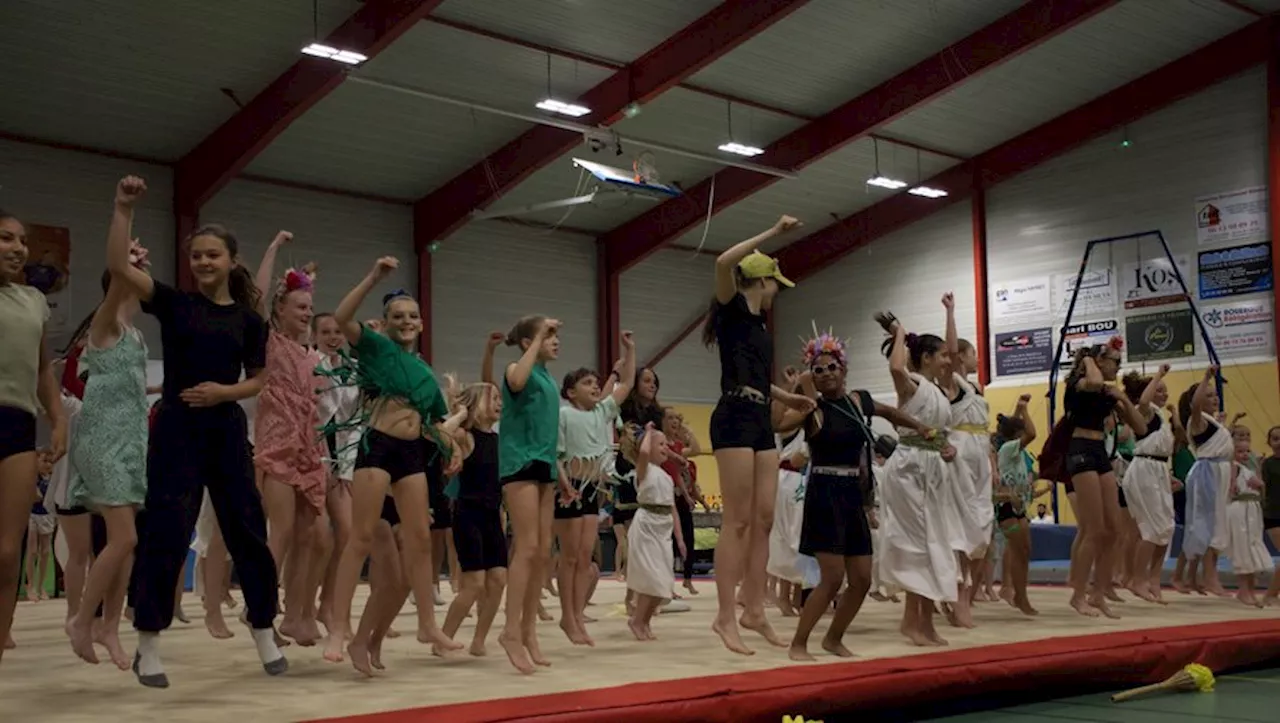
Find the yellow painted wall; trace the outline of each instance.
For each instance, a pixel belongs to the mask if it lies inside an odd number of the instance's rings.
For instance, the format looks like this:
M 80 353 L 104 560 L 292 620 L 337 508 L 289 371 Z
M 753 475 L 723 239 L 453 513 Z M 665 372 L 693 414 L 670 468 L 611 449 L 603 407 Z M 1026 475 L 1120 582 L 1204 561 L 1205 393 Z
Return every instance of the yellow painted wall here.
M 1267 455 L 1266 433 L 1269 428 L 1280 424 L 1280 383 L 1275 362 L 1223 367 L 1223 373 L 1228 382 L 1224 392 L 1227 417 L 1240 412 L 1248 414 L 1242 422 L 1252 429 L 1254 451 L 1261 455 Z M 1037 427 L 1038 437 L 1030 450 L 1037 455 L 1048 434 L 1047 422 L 1048 402 L 1046 396 L 1047 384 L 1043 383 L 1014 387 L 992 387 L 985 392 L 991 407 L 993 421 L 997 413 L 1012 413 L 1019 395 L 1032 394 L 1029 410 Z M 713 405 L 675 405 L 682 414 L 707 454 L 696 459 L 699 485 L 708 497 L 720 495 L 719 477 L 714 458 L 710 455 L 709 422 Z M 1203 371 L 1174 371 L 1167 379 L 1172 403 L 1176 403 L 1178 396 L 1188 387 L 1202 378 Z M 1062 504 L 1060 523 L 1075 524 L 1064 490 L 1059 490 Z M 1047 495 L 1036 501 L 1050 504 L 1051 498 Z M 1062 388 L 1060 383 L 1058 393 L 1060 414 Z
M 1276 362 L 1226 367 L 1222 370 L 1227 382 L 1224 392 L 1225 406 L 1228 417 L 1244 411 L 1247 415 L 1242 422 L 1252 429 L 1254 451 L 1261 455 L 1268 454 L 1265 434 L 1271 426 L 1280 425 L 1280 384 L 1278 380 Z M 1037 427 L 1038 437 L 1030 449 L 1037 456 L 1049 431 L 1047 427 L 1048 400 L 1046 396 L 1047 382 L 1033 385 L 989 388 L 985 395 L 991 407 L 993 421 L 997 413 L 1011 414 L 1019 396 L 1026 393 L 1032 395 L 1029 411 Z M 1170 402 L 1176 405 L 1177 399 L 1185 389 L 1202 378 L 1203 371 L 1173 371 L 1166 379 L 1170 394 Z M 1070 507 L 1066 502 L 1065 489 L 1059 489 L 1061 506 L 1059 512 L 1061 524 L 1074 524 L 1075 520 Z M 1059 416 L 1062 410 L 1061 403 L 1063 387 L 1060 382 L 1057 392 Z M 1035 501 L 1051 504 L 1050 495 Z

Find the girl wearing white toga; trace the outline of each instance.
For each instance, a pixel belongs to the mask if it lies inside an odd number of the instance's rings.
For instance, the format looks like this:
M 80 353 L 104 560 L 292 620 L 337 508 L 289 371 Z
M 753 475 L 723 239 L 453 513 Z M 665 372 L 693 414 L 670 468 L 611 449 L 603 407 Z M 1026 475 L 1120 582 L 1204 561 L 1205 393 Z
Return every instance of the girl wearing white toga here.
M 956 556 L 948 541 L 945 517 L 953 501 L 947 486 L 954 484 L 950 464 L 956 453 L 943 434 L 921 434 L 913 429 L 899 428 L 899 445 L 883 467 L 882 496 L 882 536 L 881 579 L 887 584 L 902 588 L 908 594 L 900 630 L 914 645 L 947 645 L 933 625 L 934 602 L 956 602 L 959 573 Z M 948 353 L 941 337 L 909 334 L 891 313 L 878 313 L 875 318 L 891 336 L 884 345 L 901 410 L 933 430 L 945 429 L 951 420 L 951 404 L 937 382 L 948 362 Z
M 1166 423 L 1159 410 L 1168 402 L 1168 389 L 1163 379 L 1171 368 L 1163 364 L 1154 376 L 1144 377 L 1134 371 L 1126 374 L 1122 381 L 1125 393 L 1147 423 L 1146 434 L 1136 438 L 1131 459 L 1120 483 L 1127 502 L 1127 510 L 1137 524 L 1139 540 L 1130 568 L 1132 573 L 1129 590 L 1142 599 L 1153 602 L 1163 602 L 1160 582 L 1165 558 L 1175 527 L 1172 480 L 1169 461 L 1174 451 L 1174 437 L 1179 425 L 1176 414 Z
M 652 618 L 664 601 L 671 598 L 674 586 L 674 564 L 673 535 L 681 556 L 687 552 L 677 520 L 678 514 L 675 508 L 674 481 L 660 466 L 667 459 L 668 450 L 666 437 L 650 423 L 641 433 L 629 428 L 630 439 L 625 440 L 624 454 L 631 451 L 636 470 L 638 509 L 628 532 L 628 563 L 627 586 L 636 596 L 635 611 L 627 624 L 638 641 L 657 640 L 650 627 Z
M 1226 513 L 1229 496 L 1234 446 L 1230 430 L 1212 417 L 1220 403 L 1216 382 L 1218 370 L 1215 365 L 1207 369 L 1201 382 L 1192 385 L 1179 397 L 1178 412 L 1197 458 L 1186 478 L 1186 522 L 1182 550 L 1192 565 L 1203 563 L 1205 588 L 1208 592 L 1221 596 L 1227 595 L 1218 577 L 1217 557 L 1228 549 L 1229 535 Z
M 949 622 L 958 627 L 973 628 L 971 609 L 974 593 L 994 530 L 993 483 L 989 429 L 989 407 L 979 388 L 968 381 L 967 374 L 977 366 L 976 352 L 970 343 L 959 339 L 956 326 L 954 294 L 948 292 L 941 299 L 946 312 L 946 345 L 948 360 L 938 381 L 952 408 L 947 440 L 956 448 L 955 464 L 951 466 L 955 481 L 948 488 L 952 496 L 949 539 L 953 550 L 957 553 L 961 576 L 957 602 L 948 611 Z
M 1237 600 L 1246 605 L 1260 608 L 1265 605 L 1255 595 L 1258 574 L 1272 572 L 1274 563 L 1265 543 L 1262 504 L 1264 489 L 1263 481 L 1249 468 L 1251 451 L 1247 439 L 1235 442 L 1226 516 L 1228 531 L 1228 545 L 1226 552 L 1238 581 Z

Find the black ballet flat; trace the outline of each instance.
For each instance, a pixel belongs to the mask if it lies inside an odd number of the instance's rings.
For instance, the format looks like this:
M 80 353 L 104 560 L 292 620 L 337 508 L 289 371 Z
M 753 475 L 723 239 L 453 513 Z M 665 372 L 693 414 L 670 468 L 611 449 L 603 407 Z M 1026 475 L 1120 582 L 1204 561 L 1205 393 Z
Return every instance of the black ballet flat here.
M 161 689 L 167 689 L 170 684 L 166 674 L 162 673 L 149 675 L 142 675 L 139 671 L 140 657 L 140 653 L 135 653 L 135 657 L 132 664 L 132 669 L 140 684 L 146 687 Z

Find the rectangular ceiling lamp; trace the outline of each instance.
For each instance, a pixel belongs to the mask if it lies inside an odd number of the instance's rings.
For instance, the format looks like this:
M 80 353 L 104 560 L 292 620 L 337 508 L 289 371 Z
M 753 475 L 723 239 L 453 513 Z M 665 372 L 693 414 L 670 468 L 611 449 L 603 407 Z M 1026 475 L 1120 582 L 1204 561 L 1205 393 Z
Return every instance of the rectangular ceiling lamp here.
M 879 175 L 876 175 L 866 181 L 867 185 L 874 186 L 891 190 L 899 190 L 909 185 L 905 182 Z
M 745 145 L 734 142 L 727 142 L 717 147 L 720 151 L 748 157 L 752 157 L 760 155 L 764 152 L 761 148 Z
M 579 117 L 587 115 L 591 112 L 589 108 L 579 105 L 548 98 L 537 103 L 536 107 L 542 110 L 572 117 Z
M 312 43 L 302 49 L 302 53 L 316 57 L 332 60 L 341 63 L 354 66 L 367 61 L 368 57 L 358 52 L 339 49 L 318 43 Z
M 925 186 L 918 186 L 909 190 L 910 194 L 926 198 L 934 199 L 944 197 L 948 195 L 947 191 L 940 189 L 933 188 Z

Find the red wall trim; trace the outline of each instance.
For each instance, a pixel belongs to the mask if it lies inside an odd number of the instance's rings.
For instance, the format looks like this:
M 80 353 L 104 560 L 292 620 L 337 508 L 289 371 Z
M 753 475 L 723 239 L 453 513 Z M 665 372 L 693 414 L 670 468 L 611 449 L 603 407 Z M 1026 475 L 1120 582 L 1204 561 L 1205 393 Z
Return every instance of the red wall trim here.
M 620 317 L 620 274 L 610 273 L 608 269 L 607 249 L 597 242 L 596 246 L 597 264 L 597 341 L 598 347 L 597 372 L 604 374 L 611 370 L 615 361 L 619 358 L 621 326 Z
M 988 307 L 989 289 L 987 269 L 987 231 L 985 197 L 985 190 L 975 183 L 975 189 L 972 199 L 972 213 L 975 313 L 975 346 L 979 359 L 978 375 L 980 383 L 984 386 L 990 382 L 992 367 Z

